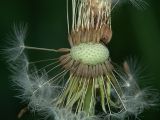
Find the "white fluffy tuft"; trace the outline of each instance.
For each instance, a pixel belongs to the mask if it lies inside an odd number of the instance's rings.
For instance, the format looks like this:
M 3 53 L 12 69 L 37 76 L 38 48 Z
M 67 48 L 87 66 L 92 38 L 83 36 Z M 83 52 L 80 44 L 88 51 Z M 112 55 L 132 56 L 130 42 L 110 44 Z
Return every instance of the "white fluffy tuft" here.
M 28 62 L 27 58 L 23 53 L 18 59 L 16 63 L 9 64 L 10 66 L 10 70 L 12 71 L 12 75 L 11 77 L 13 84 L 13 85 L 16 91 L 17 90 L 19 93 L 19 95 L 17 97 L 21 98 L 23 101 L 27 101 L 31 98 L 28 96 L 30 96 L 32 91 L 31 82 L 29 79 L 28 72 Z
M 112 0 L 112 3 L 114 6 L 119 4 L 123 4 L 129 2 L 138 9 L 142 10 L 143 9 L 144 9 L 148 6 L 150 5 L 146 2 L 144 1 L 146 0 Z
M 45 71 L 41 72 L 41 75 L 40 75 L 37 73 L 30 75 L 30 82 L 31 80 L 33 90 L 32 95 L 30 99 L 29 105 L 28 105 L 33 111 L 37 110 L 41 110 L 46 109 L 46 107 L 54 106 L 54 104 L 52 104 L 52 103 L 57 96 L 58 96 L 61 89 L 61 87 L 59 86 L 54 85 L 48 82 L 48 80 L 49 80 L 47 75 Z
M 4 56 L 8 62 L 13 61 L 15 61 L 18 57 L 22 55 L 24 48 L 24 41 L 26 37 L 27 30 L 27 26 L 26 24 L 22 24 L 18 26 L 16 25 L 13 26 L 13 32 L 11 33 L 6 41 L 7 47 L 2 50 L 2 54 L 6 55 Z
M 75 114 L 70 111 L 66 109 L 60 109 L 52 107 L 53 108 L 49 107 L 51 108 L 45 110 L 48 110 L 45 112 L 45 116 L 48 116 L 44 118 L 48 120 L 54 120 L 52 119 L 57 120 L 100 120 L 100 119 L 94 116 L 89 116 L 84 112 L 80 112 L 76 114 Z
M 133 119 L 137 119 L 139 114 L 141 114 L 144 110 L 149 108 L 152 107 L 157 106 L 159 99 L 159 94 L 154 90 L 149 88 L 145 88 L 147 89 L 144 89 L 140 91 L 135 93 L 135 95 L 132 94 L 130 95 L 127 94 L 126 96 L 125 93 L 122 97 L 122 100 L 124 104 L 126 109 L 121 110 L 121 111 L 116 113 L 108 114 L 105 116 L 105 120 L 120 120 Z
M 129 0 L 132 5 L 139 9 L 145 9 L 148 5 L 149 7 L 148 3 L 143 0 Z
M 115 72 L 117 76 L 119 79 L 119 84 L 121 87 L 123 92 L 122 93 L 121 98 L 125 108 L 122 109 L 118 112 L 114 112 L 111 114 L 107 114 L 106 116 L 106 120 L 110 120 L 108 119 L 115 120 L 121 120 L 130 119 L 134 118 L 134 119 L 138 118 L 138 115 L 142 113 L 145 110 L 151 107 L 157 106 L 158 104 L 159 99 L 159 95 L 157 91 L 152 89 L 148 87 L 149 88 L 140 89 L 140 88 L 137 82 L 138 82 L 143 79 L 144 81 L 146 77 L 142 76 L 144 72 L 145 74 L 146 72 L 146 70 L 142 69 L 140 64 L 138 64 L 137 59 L 133 58 L 129 58 L 128 60 L 124 62 L 123 66 L 125 67 L 121 68 L 118 66 L 115 67 L 117 68 Z M 112 94 L 114 95 L 114 91 Z
M 134 118 L 137 118 L 139 114 L 141 114 L 144 110 L 149 108 L 158 104 L 159 97 L 158 92 L 148 87 L 141 90 L 138 84 L 137 83 L 141 78 L 141 74 L 139 73 L 143 73 L 141 67 L 138 66 L 140 66 L 137 62 L 137 61 L 131 58 L 124 62 L 124 68 L 125 74 L 119 77 L 123 78 L 124 82 L 124 85 L 122 85 L 123 90 L 124 89 L 122 97 L 122 100 L 126 108 L 127 109 L 120 112 L 121 113 L 116 113 L 115 116 L 117 116 L 123 120 L 123 119 L 128 118 L 131 116 L 134 116 Z
M 29 71 L 28 64 L 29 66 L 28 61 L 25 55 L 23 53 L 17 60 L 15 64 L 10 64 L 10 69 L 12 72 L 12 80 L 14 84 L 15 90 L 17 90 L 19 93 L 17 97 L 21 99 L 23 100 L 21 101 L 28 103 L 28 107 L 33 111 L 42 110 L 47 108 L 45 107 L 55 106 L 51 104 L 53 103 L 52 102 L 59 93 L 61 89 L 60 86 L 57 86 L 48 82 L 49 79 L 46 72 L 45 71 L 37 72 L 37 71 L 35 68 L 32 74 Z

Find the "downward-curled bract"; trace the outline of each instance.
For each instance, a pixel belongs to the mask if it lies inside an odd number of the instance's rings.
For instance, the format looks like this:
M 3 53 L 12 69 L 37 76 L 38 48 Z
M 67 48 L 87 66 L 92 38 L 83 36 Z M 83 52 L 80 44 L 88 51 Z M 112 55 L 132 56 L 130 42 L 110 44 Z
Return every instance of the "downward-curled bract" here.
M 23 52 L 24 48 L 29 49 L 48 50 L 50 49 L 45 49 L 25 46 L 22 38 L 25 29 L 16 29 L 16 39 L 17 45 L 14 55 L 19 56 L 19 58 L 15 61 L 18 63 L 18 67 L 12 66 L 16 72 L 15 73 L 13 81 L 20 87 L 21 94 L 22 95 L 18 96 L 27 101 L 29 107 L 33 111 L 38 111 L 43 112 L 46 118 L 53 115 L 57 120 L 70 120 L 74 119 L 79 120 L 86 120 L 95 119 L 91 116 L 99 115 L 103 115 L 98 118 L 105 118 L 108 120 L 113 119 L 124 119 L 131 115 L 136 116 L 142 112 L 144 108 L 150 106 L 154 105 L 154 101 L 151 100 L 147 103 L 146 100 L 150 94 L 145 90 L 141 91 L 136 82 L 135 79 L 136 74 L 131 69 L 132 67 L 126 61 L 124 65 L 124 70 L 121 70 L 117 67 L 112 65 L 112 63 L 109 57 L 109 52 L 106 52 L 105 59 L 98 59 L 96 50 L 102 50 L 107 51 L 108 49 L 106 46 L 111 39 L 112 34 L 111 27 L 111 8 L 112 0 L 73 0 L 72 3 L 73 4 L 72 9 L 73 9 L 72 28 L 69 34 L 69 41 L 71 46 L 71 50 L 60 50 L 66 52 L 57 59 L 41 60 L 34 62 L 28 62 L 28 61 Z M 48 61 L 52 63 L 47 65 L 40 69 L 35 69 L 28 67 L 32 63 L 43 63 Z M 80 46 L 91 46 L 99 46 L 97 47 L 90 47 L 86 49 L 90 51 L 87 53 L 92 53 L 94 50 L 94 54 L 86 54 Z M 78 48 L 78 53 L 82 52 L 81 56 L 75 55 L 79 57 L 77 58 L 70 53 L 75 49 L 73 48 Z M 87 63 L 83 61 L 84 56 L 96 59 L 89 63 L 87 58 Z M 57 72 L 59 67 L 61 67 L 60 72 L 56 74 L 54 73 L 50 74 L 52 71 Z M 99 109 L 101 112 L 97 111 L 97 105 L 101 105 Z M 10 57 L 15 60 L 11 55 Z M 20 43 L 19 40 L 22 40 Z M 52 61 L 57 60 L 54 62 Z

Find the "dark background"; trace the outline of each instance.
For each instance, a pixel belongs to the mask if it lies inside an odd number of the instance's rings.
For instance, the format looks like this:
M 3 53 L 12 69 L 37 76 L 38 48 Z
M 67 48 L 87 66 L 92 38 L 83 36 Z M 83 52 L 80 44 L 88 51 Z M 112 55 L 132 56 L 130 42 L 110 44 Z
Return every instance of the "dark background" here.
M 111 57 L 114 62 L 120 63 L 129 56 L 135 56 L 140 59 L 141 63 L 146 67 L 147 66 L 148 70 L 151 75 L 152 79 L 147 79 L 142 82 L 140 81 L 141 86 L 150 85 L 159 91 L 160 89 L 160 6 L 159 8 L 160 0 L 147 0 L 150 6 L 149 6 L 144 10 L 138 10 L 132 6 L 128 4 L 122 6 L 118 6 L 112 13 L 112 20 L 113 38 L 109 46 Z M 0 0 L 0 47 L 5 47 L 6 36 L 11 30 L 13 23 L 19 23 L 23 22 L 28 23 L 29 29 L 28 33 L 28 37 L 26 41 L 27 45 L 39 47 L 54 48 L 69 47 L 67 39 L 66 9 L 66 0 Z M 23 106 L 18 99 L 14 97 L 16 94 L 12 87 L 12 84 L 9 78 L 10 74 L 8 67 L 4 61 L 1 55 L 0 66 L 0 120 L 17 120 L 16 116 L 19 111 Z M 141 120 L 156 120 L 160 119 L 160 114 L 159 107 L 145 111 L 141 116 Z M 29 52 L 30 58 L 35 59 L 45 58 L 49 54 L 44 54 L 33 52 Z M 27 115 L 23 118 L 29 119 Z M 148 75 L 148 71 L 144 75 Z M 30 119 L 33 120 L 33 118 Z

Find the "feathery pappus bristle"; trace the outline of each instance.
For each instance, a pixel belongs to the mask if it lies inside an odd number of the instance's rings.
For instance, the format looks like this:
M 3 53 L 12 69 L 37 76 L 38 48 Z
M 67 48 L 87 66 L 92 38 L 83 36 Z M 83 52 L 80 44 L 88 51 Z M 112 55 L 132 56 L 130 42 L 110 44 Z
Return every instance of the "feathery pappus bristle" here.
M 27 101 L 28 102 L 30 98 L 30 96 L 32 92 L 31 82 L 30 82 L 28 74 L 28 60 L 27 58 L 23 53 L 18 59 L 16 63 L 10 63 L 9 66 L 9 70 L 12 71 L 12 75 L 11 77 L 14 89 L 18 92 L 18 95 L 16 97 L 23 99 L 21 100 L 25 102 Z
M 123 94 L 122 96 L 122 100 L 124 104 L 126 109 L 121 111 L 121 112 L 110 115 L 113 117 L 121 120 L 132 117 L 134 118 L 138 118 L 138 115 L 142 113 L 145 109 L 147 109 L 151 107 L 157 106 L 158 104 L 159 95 L 158 92 L 150 87 L 145 88 L 141 89 L 138 84 L 139 80 L 141 80 L 141 75 L 143 74 L 140 74 L 142 70 L 142 68 L 138 65 L 137 60 L 137 59 L 130 58 L 126 60 L 123 65 L 124 69 L 122 72 L 119 72 L 118 76 L 120 76 L 124 82 L 122 82 L 122 88 L 124 88 Z
M 57 96 L 61 89 L 61 87 L 56 84 L 52 84 L 47 80 L 49 79 L 47 74 L 45 70 L 38 71 L 36 68 L 32 68 L 31 72 L 30 73 L 29 63 L 27 58 L 23 53 L 16 61 L 14 64 L 10 64 L 9 68 L 12 73 L 11 79 L 12 79 L 14 89 L 18 92 L 18 95 L 16 97 L 20 98 L 24 102 L 28 103 L 28 106 L 32 111 L 41 110 L 47 107 L 52 106 L 51 101 Z
M 150 5 L 144 0 L 112 0 L 112 4 L 115 6 L 122 4 L 129 3 L 130 3 L 135 7 L 140 10 L 142 10 L 148 7 Z
M 34 111 L 39 110 L 43 110 L 44 108 L 54 106 L 53 102 L 56 97 L 58 96 L 61 91 L 61 86 L 55 85 L 57 84 L 53 84 L 47 81 L 50 79 L 45 75 L 47 75 L 46 72 L 42 72 L 41 75 L 37 74 L 33 75 L 30 76 L 30 79 L 32 83 L 33 92 L 32 93 L 29 104 L 28 106 Z
M 46 110 L 42 112 L 42 115 L 46 117 L 43 119 L 50 120 L 101 120 L 101 119 L 95 116 L 87 116 L 85 112 L 81 112 L 77 114 L 71 113 L 73 112 L 66 110 L 68 109 L 63 108 L 65 109 L 60 109 L 52 107 L 48 108 L 46 108 Z
M 12 33 L 8 35 L 8 37 L 6 41 L 6 45 L 7 47 L 1 50 L 1 52 L 4 56 L 8 62 L 13 61 L 14 61 L 23 53 L 24 47 L 24 42 L 26 38 L 27 30 L 27 24 L 22 24 L 18 25 L 14 24 L 13 27 L 13 31 Z

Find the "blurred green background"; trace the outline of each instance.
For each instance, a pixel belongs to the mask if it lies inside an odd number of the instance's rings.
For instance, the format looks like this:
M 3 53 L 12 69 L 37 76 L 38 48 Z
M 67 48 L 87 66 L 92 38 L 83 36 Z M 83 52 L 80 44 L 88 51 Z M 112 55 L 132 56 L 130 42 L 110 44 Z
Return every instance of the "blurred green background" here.
M 132 6 L 128 4 L 122 6 L 118 6 L 114 10 L 112 14 L 112 19 L 113 39 L 109 45 L 111 57 L 114 62 L 120 63 L 129 56 L 135 56 L 141 60 L 141 63 L 147 66 L 152 79 L 148 79 L 140 82 L 142 86 L 149 85 L 158 90 L 160 90 L 160 6 L 159 8 L 160 2 L 159 0 L 146 0 L 150 5 L 144 10 L 138 10 Z M 29 29 L 28 33 L 28 37 L 26 41 L 27 45 L 39 47 L 54 48 L 69 47 L 67 39 L 66 9 L 66 0 L 4 0 L 0 0 L 0 47 L 5 47 L 6 38 L 7 34 L 11 32 L 11 29 L 14 23 L 28 23 Z M 0 66 L 0 120 L 17 120 L 17 114 L 23 106 L 18 99 L 14 97 L 16 93 L 13 89 L 12 84 L 9 78 L 10 74 L 11 74 L 1 55 Z M 160 114 L 159 107 L 144 111 L 140 118 L 143 120 L 160 120 Z M 27 52 L 30 56 L 29 58 L 37 60 L 46 57 L 51 54 L 40 53 L 42 52 Z M 29 120 L 29 116 L 28 118 L 27 115 L 23 119 Z M 146 74 L 148 75 L 148 71 Z M 30 118 L 31 120 L 34 118 Z

